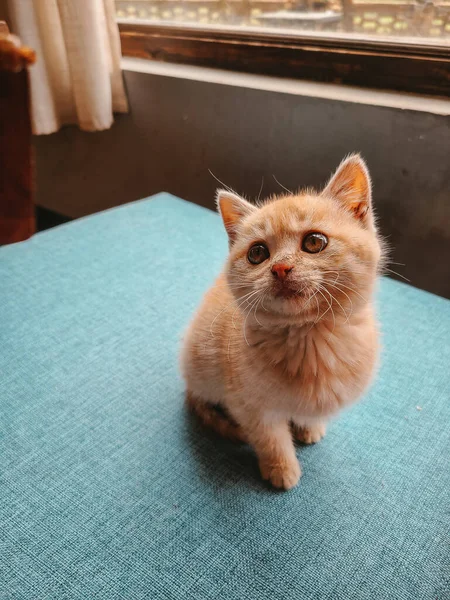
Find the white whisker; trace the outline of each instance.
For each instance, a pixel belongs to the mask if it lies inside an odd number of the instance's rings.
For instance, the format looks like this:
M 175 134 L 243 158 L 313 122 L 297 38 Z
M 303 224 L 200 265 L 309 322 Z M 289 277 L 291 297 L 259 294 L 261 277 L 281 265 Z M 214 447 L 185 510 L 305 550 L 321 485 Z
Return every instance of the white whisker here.
M 325 311 L 315 323 L 316 324 L 317 324 L 322 320 L 329 310 L 331 310 L 333 315 L 334 325 L 333 330 L 335 326 L 335 322 L 334 313 L 332 309 L 332 305 L 331 304 L 318 287 L 318 292 L 324 299 L 327 302 L 328 306 L 328 307 Z
M 389 272 L 401 278 L 410 284 L 411 280 L 395 271 L 386 267 L 385 266 L 384 270 Z
M 333 332 L 334 330 L 336 325 L 335 314 L 332 307 L 332 297 L 328 290 L 322 286 L 320 286 L 320 288 L 319 292 L 325 299 L 328 302 L 327 298 L 321 293 L 321 289 L 322 290 L 327 293 L 328 293 L 331 298 L 331 299 L 329 302 L 329 306 L 332 314 L 333 320 Z
M 242 309 L 242 306 L 247 303 L 248 305 L 253 298 L 256 294 L 261 293 L 257 290 L 251 292 L 247 294 L 236 303 L 237 305 L 235 311 L 233 312 L 232 319 L 232 324 L 234 328 L 235 326 L 235 322 L 234 318 L 236 314 L 236 312 Z M 247 309 L 245 307 L 243 310 Z
M 214 324 L 221 314 L 229 307 L 234 303 L 236 302 L 234 298 L 224 306 L 215 317 L 212 322 L 210 326 L 210 332 L 212 337 L 214 338 L 213 329 Z M 247 296 L 249 296 L 255 292 L 252 291 L 240 298 L 240 300 L 242 300 L 245 302 Z M 239 303 L 237 303 L 238 305 L 238 309 L 239 307 Z
M 333 283 L 326 280 L 324 280 L 324 284 L 330 285 L 336 289 L 341 293 L 346 296 L 346 297 L 350 303 L 350 314 L 347 318 L 347 322 L 353 313 L 353 303 L 348 294 L 344 291 L 337 286 L 339 285 L 334 282 Z M 341 306 L 342 310 L 345 310 L 342 308 Z
M 247 338 L 246 331 L 246 326 L 247 320 L 253 308 L 254 304 L 258 302 L 260 298 L 256 298 L 251 305 L 248 311 L 244 320 L 243 327 L 243 333 L 245 341 L 250 348 L 250 345 Z
M 228 186 L 217 177 L 214 174 L 209 168 L 208 170 L 209 172 L 212 177 L 219 183 L 223 186 L 229 191 L 233 193 L 236 193 L 232 188 Z
M 263 189 L 264 181 L 264 176 L 262 176 L 261 184 L 257 199 L 257 202 L 259 202 L 261 194 Z
M 263 299 L 264 295 L 263 297 L 262 295 L 255 307 L 254 312 L 254 317 L 257 323 L 262 327 L 263 327 L 263 325 L 259 320 L 256 313 L 258 309 L 258 305 L 260 304 Z
M 364 302 L 368 302 L 366 298 L 365 298 L 356 290 L 353 287 L 349 286 L 346 285 L 341 282 L 339 283 L 334 283 L 335 286 L 345 287 L 344 288 L 359 296 Z
M 345 324 L 346 323 L 348 323 L 349 319 L 349 317 L 341 304 L 337 299 L 336 297 L 331 294 L 331 292 L 324 287 L 325 288 L 323 288 L 338 305 L 340 307 L 346 318 Z
M 287 188 L 282 184 L 280 183 L 274 174 L 272 176 L 276 182 L 279 186 L 290 194 L 293 195 L 293 192 Z

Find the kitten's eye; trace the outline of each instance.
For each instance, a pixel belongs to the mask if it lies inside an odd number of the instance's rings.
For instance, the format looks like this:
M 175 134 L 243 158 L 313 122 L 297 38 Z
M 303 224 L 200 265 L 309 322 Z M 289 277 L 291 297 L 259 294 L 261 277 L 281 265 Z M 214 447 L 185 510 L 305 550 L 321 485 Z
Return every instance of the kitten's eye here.
M 317 232 L 313 232 L 308 234 L 303 238 L 302 245 L 302 250 L 309 253 L 316 253 L 320 252 L 325 249 L 328 243 L 328 239 L 324 234 Z
M 268 249 L 266 245 L 260 243 L 252 246 L 249 250 L 247 255 L 248 261 L 252 264 L 256 265 L 260 264 L 269 258 L 270 254 Z

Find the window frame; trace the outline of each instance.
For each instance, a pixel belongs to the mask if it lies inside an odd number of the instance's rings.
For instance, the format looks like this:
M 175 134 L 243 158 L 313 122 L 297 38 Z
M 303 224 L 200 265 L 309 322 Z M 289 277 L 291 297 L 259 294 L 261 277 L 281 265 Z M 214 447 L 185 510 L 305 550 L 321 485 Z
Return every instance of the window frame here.
M 123 55 L 166 62 L 216 68 L 254 74 L 271 75 L 318 82 L 343 84 L 361 87 L 423 94 L 450 98 L 450 46 L 429 44 L 425 41 L 381 38 L 364 39 L 355 35 L 332 34 L 301 34 L 279 30 L 234 29 L 227 27 L 141 22 L 118 19 Z

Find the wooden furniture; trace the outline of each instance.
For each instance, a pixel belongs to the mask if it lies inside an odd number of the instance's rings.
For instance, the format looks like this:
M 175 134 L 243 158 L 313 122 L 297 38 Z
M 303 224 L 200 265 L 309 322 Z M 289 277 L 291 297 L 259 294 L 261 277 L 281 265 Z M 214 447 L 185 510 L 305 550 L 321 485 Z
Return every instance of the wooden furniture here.
M 35 62 L 35 53 L 28 48 L 22 46 L 16 36 L 10 34 L 5 22 L 0 22 L 0 244 L 6 244 L 25 240 L 35 232 L 35 222 L 33 198 L 32 158 L 31 139 L 31 124 L 29 102 L 29 85 L 27 67 Z

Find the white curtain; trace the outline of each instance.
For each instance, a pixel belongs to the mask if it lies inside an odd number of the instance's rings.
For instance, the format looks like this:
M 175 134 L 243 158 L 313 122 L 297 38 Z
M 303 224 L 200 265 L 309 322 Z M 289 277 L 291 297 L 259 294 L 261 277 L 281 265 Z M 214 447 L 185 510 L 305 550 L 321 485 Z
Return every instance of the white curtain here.
M 114 112 L 127 112 L 128 108 L 120 66 L 121 53 L 119 33 L 115 20 L 113 0 L 9 0 L 9 10 L 13 30 L 21 39 L 22 43 L 34 49 L 37 54 L 37 63 L 30 69 L 33 131 L 38 134 L 52 133 L 65 124 L 78 124 L 81 129 L 88 131 L 102 130 L 111 127 Z

